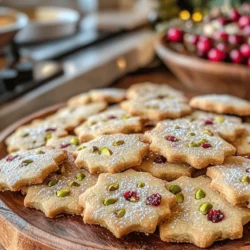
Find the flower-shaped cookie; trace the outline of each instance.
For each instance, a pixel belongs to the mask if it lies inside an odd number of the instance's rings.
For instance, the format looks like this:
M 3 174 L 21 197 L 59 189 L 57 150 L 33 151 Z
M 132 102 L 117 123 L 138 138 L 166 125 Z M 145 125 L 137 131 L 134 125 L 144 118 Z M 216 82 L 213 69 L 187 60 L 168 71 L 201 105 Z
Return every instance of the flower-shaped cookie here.
M 245 129 L 240 118 L 232 116 L 222 115 L 200 111 L 194 111 L 188 118 L 195 123 L 197 123 L 202 126 L 209 131 L 218 133 L 222 138 L 228 141 L 234 141 L 238 135 L 242 134 L 245 130 Z
M 250 209 L 250 161 L 249 157 L 244 158 L 244 157 L 237 156 L 227 158 L 223 164 L 219 166 L 209 167 L 207 171 L 207 175 L 212 179 L 211 188 L 217 191 L 231 203 L 234 205 L 246 206 Z
M 58 170 L 58 165 L 62 163 L 67 157 L 66 153 L 62 150 L 58 150 L 44 147 L 28 151 L 21 151 L 7 156 L 0 161 L 0 190 L 5 190 L 18 191 L 23 187 L 28 185 L 42 183 L 45 178 L 52 172 Z
M 172 163 L 168 162 L 166 158 L 164 156 L 155 154 L 151 152 L 150 151 L 149 155 L 144 158 L 141 164 L 141 165 L 134 167 L 135 170 L 138 171 L 148 172 L 153 175 L 153 176 L 164 180 L 171 181 L 176 179 L 182 176 L 187 176 L 191 177 L 192 171 L 193 173 L 193 168 L 190 166 L 184 163 Z
M 55 114 L 47 118 L 48 121 L 52 123 L 64 125 L 65 129 L 69 131 L 73 131 L 72 130 L 79 125 L 89 117 L 102 111 L 107 108 L 107 104 L 104 102 L 93 102 L 95 103 L 90 103 L 83 106 L 72 107 L 68 107 L 61 109 Z
M 232 239 L 237 239 L 242 237 L 243 227 L 250 219 L 250 211 L 247 209 L 236 207 L 227 202 L 227 201 L 216 192 L 209 188 L 210 179 L 202 176 L 197 178 L 182 177 L 168 184 L 168 187 L 171 192 L 175 193 L 177 204 L 172 210 L 171 218 L 160 226 L 160 237 L 163 241 L 172 242 L 189 242 L 203 248 L 209 247 L 215 240 Z
M 75 165 L 73 156 L 69 153 L 68 159 L 65 163 L 61 165 L 59 170 L 57 173 L 53 173 L 46 178 L 43 184 L 38 185 L 34 185 L 27 188 L 26 192 L 27 194 L 24 200 L 24 205 L 27 207 L 31 207 L 35 208 L 44 212 L 46 216 L 52 218 L 59 214 L 63 213 L 70 214 L 75 214 L 80 215 L 82 212 L 82 208 L 79 204 L 79 196 L 87 189 L 95 184 L 97 180 L 97 176 L 89 174 L 89 172 L 85 170 L 79 170 Z
M 148 82 L 144 82 L 142 83 L 138 83 L 133 85 L 128 89 L 127 94 L 127 98 L 130 99 L 137 99 L 146 98 L 144 99 L 171 98 L 178 99 L 184 101 L 186 101 L 186 99 L 182 92 L 179 91 L 173 88 L 166 84 L 159 84 Z
M 165 97 L 161 98 L 147 99 L 134 99 L 127 101 L 122 102 L 121 104 L 121 108 L 128 112 L 131 115 L 136 115 L 141 117 L 145 119 L 156 120 L 161 120 L 169 118 L 178 118 L 182 117 L 191 113 L 191 108 L 184 102 L 177 99 L 172 99 Z
M 98 179 L 96 185 L 90 188 L 83 194 L 79 198 L 80 205 L 84 208 L 83 217 L 84 223 L 94 224 L 98 224 L 109 229 L 118 239 L 124 235 L 135 231 L 147 233 L 153 233 L 160 222 L 170 217 L 171 213 L 170 209 L 175 203 L 175 197 L 166 189 L 164 181 L 151 176 L 149 173 L 140 173 L 133 170 L 128 170 L 122 173 L 112 174 L 101 174 Z
M 142 128 L 141 119 L 140 117 L 135 117 L 128 115 L 125 111 L 118 109 L 113 109 L 106 111 L 96 115 L 89 117 L 87 121 L 80 126 L 75 129 L 75 133 L 79 136 L 81 142 L 85 142 L 90 140 L 100 135 L 107 134 L 112 134 L 121 133 L 128 134 L 126 133 L 140 132 Z
M 31 124 L 22 126 L 17 129 L 13 134 L 6 139 L 5 143 L 6 143 L 8 148 L 8 152 L 13 152 L 21 150 L 27 150 L 37 148 L 45 145 L 47 141 L 51 139 L 52 138 L 56 138 L 65 136 L 69 133 L 64 129 L 64 124 L 56 124 L 56 125 L 47 121 L 38 120 L 34 120 Z
M 103 88 L 101 89 L 95 89 L 90 91 L 89 93 L 92 101 L 104 101 L 110 103 L 118 103 L 125 99 L 126 95 L 126 91 L 122 89 L 114 88 Z
M 230 144 L 225 141 L 220 137 L 216 134 L 211 134 L 205 129 L 192 122 L 187 119 L 178 119 L 176 120 L 168 120 L 158 123 L 157 127 L 151 131 L 146 133 L 148 138 L 151 142 L 150 149 L 154 152 L 162 155 L 167 158 L 169 162 L 181 162 L 187 163 L 193 167 L 199 169 L 206 167 L 210 165 L 222 164 L 225 158 L 234 154 L 236 149 Z
M 75 162 L 78 167 L 83 168 L 87 168 L 91 174 L 98 173 L 107 172 L 114 173 L 119 172 L 131 167 L 136 166 L 140 164 L 143 158 L 147 153 L 149 145 L 147 143 L 143 142 L 144 138 L 140 135 L 134 134 L 127 135 L 123 134 L 115 134 L 111 135 L 103 135 L 87 143 L 82 144 L 75 153 L 77 157 Z
M 245 116 L 250 115 L 250 102 L 231 95 L 220 95 L 212 94 L 214 95 L 209 95 L 197 96 L 192 98 L 189 103 L 191 107 L 207 111 L 225 114 L 231 114 L 241 116 Z

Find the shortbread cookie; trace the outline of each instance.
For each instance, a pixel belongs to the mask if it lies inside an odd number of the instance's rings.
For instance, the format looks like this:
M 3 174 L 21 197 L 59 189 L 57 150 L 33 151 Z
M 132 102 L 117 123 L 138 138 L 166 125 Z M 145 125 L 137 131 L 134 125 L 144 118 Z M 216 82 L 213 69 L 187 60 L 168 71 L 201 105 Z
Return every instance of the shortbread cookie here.
M 171 218 L 160 226 L 160 237 L 163 241 L 172 242 L 187 242 L 192 243 L 199 247 L 204 248 L 209 247 L 214 241 L 228 239 L 237 239 L 242 237 L 243 231 L 243 227 L 250 219 L 250 211 L 247 209 L 235 207 L 229 203 L 216 192 L 209 188 L 210 179 L 202 176 L 197 178 L 182 177 L 168 184 L 169 190 L 176 194 L 177 205 L 172 210 Z
M 182 162 L 190 164 L 193 167 L 199 169 L 206 167 L 210 165 L 222 164 L 225 158 L 234 154 L 236 149 L 230 144 L 223 140 L 222 138 L 215 134 L 211 135 L 207 130 L 190 121 L 187 119 L 178 119 L 176 120 L 168 120 L 158 123 L 157 127 L 151 131 L 146 133 L 146 135 L 151 142 L 150 149 L 154 152 L 162 155 L 167 158 L 169 162 Z
M 80 126 L 75 129 L 75 133 L 79 136 L 81 142 L 85 142 L 90 140 L 100 135 L 107 134 L 111 134 L 122 133 L 126 134 L 135 132 L 139 132 L 142 130 L 141 117 L 133 117 L 129 115 L 125 111 L 118 109 L 109 110 L 96 115 L 92 116 L 84 123 Z
M 233 156 L 235 157 L 228 157 L 222 165 L 208 168 L 207 175 L 212 178 L 211 187 L 217 191 L 231 203 L 234 205 L 246 206 L 250 209 L 250 161 L 249 157 L 246 158 L 238 156 L 239 157 Z
M 164 98 L 175 99 L 186 101 L 186 99 L 182 92 L 179 91 L 173 88 L 166 84 L 159 84 L 148 82 L 144 82 L 142 83 L 138 83 L 133 85 L 128 89 L 127 94 L 127 98 L 130 99 L 142 99 L 140 98 L 147 99 L 155 99 L 159 98 L 160 99 Z
M 99 177 L 96 185 L 90 188 L 83 194 L 79 198 L 80 205 L 84 207 L 83 218 L 84 222 L 90 224 L 97 224 L 107 228 L 109 230 L 118 238 L 131 232 L 135 232 L 153 233 L 160 222 L 170 217 L 171 213 L 170 209 L 175 203 L 175 196 L 173 195 L 166 189 L 164 181 L 151 176 L 149 173 L 141 173 L 131 170 L 124 171 L 126 172 L 115 174 L 101 174 Z
M 182 163 L 169 163 L 165 157 L 161 155 L 157 155 L 151 152 L 150 152 L 148 156 L 146 156 L 142 162 L 142 164 L 136 167 L 133 168 L 138 171 L 148 172 L 153 175 L 153 176 L 164 180 L 171 181 L 176 179 L 182 176 L 187 176 L 191 177 L 192 171 L 193 173 L 193 168 L 190 166 L 186 164 Z
M 67 101 L 67 105 L 71 107 L 82 106 L 91 102 L 91 98 L 89 93 L 84 93 L 80 94 L 71 98 Z
M 122 89 L 114 88 L 103 88 L 101 89 L 95 89 L 90 91 L 89 93 L 92 101 L 104 101 L 110 103 L 118 103 L 124 100 L 126 96 L 126 91 Z
M 128 112 L 131 115 L 137 115 L 145 119 L 156 120 L 161 120 L 169 118 L 178 118 L 182 117 L 191 113 L 191 109 L 185 102 L 177 100 L 178 99 L 172 99 L 164 98 L 160 99 L 154 98 L 156 99 L 141 99 L 125 101 L 121 103 L 121 108 Z
M 65 163 L 60 166 L 60 170 L 56 173 L 54 173 L 47 177 L 43 184 L 30 186 L 26 191 L 27 194 L 24 200 L 24 205 L 27 207 L 32 207 L 42 211 L 46 216 L 52 218 L 61 213 L 72 214 L 80 215 L 82 212 L 82 208 L 79 204 L 79 196 L 87 189 L 95 184 L 97 180 L 97 176 L 89 174 L 87 170 L 79 170 L 75 165 L 73 156 L 69 153 L 69 158 Z
M 102 111 L 106 109 L 107 107 L 107 103 L 103 102 L 95 102 L 93 103 L 87 104 L 83 106 L 71 107 L 67 107 L 60 110 L 54 115 L 47 118 L 48 121 L 57 124 L 63 124 L 66 130 L 71 131 L 78 126 L 83 122 L 89 117 Z
M 78 137 L 74 136 L 65 136 L 67 137 L 52 139 L 47 141 L 47 142 L 46 146 L 50 146 L 57 149 L 63 149 L 69 152 L 73 152 L 72 153 L 76 151 L 80 144 Z
M 209 131 L 218 133 L 222 138 L 228 141 L 234 141 L 238 135 L 242 134 L 245 130 L 245 129 L 240 118 L 232 116 L 224 115 L 219 115 L 217 114 L 200 111 L 194 111 L 188 118 L 192 121 L 202 126 Z
M 246 131 L 233 142 L 231 143 L 235 146 L 237 153 L 237 155 L 250 155 L 250 124 L 244 123 L 245 130 Z
M 8 152 L 14 152 L 20 150 L 27 150 L 37 148 L 45 145 L 47 141 L 51 139 L 52 138 L 56 138 L 65 136 L 69 133 L 63 128 L 65 127 L 61 124 L 56 125 L 52 123 L 45 121 L 39 120 L 35 120 L 33 123 L 19 127 L 13 134 L 6 139 L 5 143 L 6 143 L 8 148 Z
M 58 165 L 62 163 L 67 157 L 66 153 L 62 150 L 58 150 L 44 147 L 40 148 L 27 151 L 21 151 L 7 156 L 0 161 L 0 190 L 4 191 L 5 190 L 18 191 L 23 187 L 27 185 L 42 183 L 45 178 L 51 173 L 58 170 Z
M 209 95 L 197 96 L 192 98 L 189 103 L 191 107 L 207 111 L 225 114 L 231 114 L 241 116 L 245 116 L 250 115 L 250 102 L 231 95 L 220 95 L 212 94 L 214 95 Z
M 143 141 L 142 136 L 134 134 L 127 135 L 121 134 L 114 134 L 112 135 L 103 135 L 87 143 L 82 144 L 79 148 L 75 153 L 77 157 L 75 162 L 78 167 L 83 168 L 87 168 L 91 174 L 98 173 L 107 172 L 114 173 L 119 172 L 131 167 L 136 166 L 141 164 L 143 158 L 147 153 L 149 145 Z

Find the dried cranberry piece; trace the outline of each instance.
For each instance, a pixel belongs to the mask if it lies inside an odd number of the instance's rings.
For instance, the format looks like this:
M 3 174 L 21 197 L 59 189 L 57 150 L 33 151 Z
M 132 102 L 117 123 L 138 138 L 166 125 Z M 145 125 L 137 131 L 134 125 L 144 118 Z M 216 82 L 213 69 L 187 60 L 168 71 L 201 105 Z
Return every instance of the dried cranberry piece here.
M 244 156 L 244 158 L 249 159 L 250 159 L 250 156 Z
M 54 132 L 58 129 L 54 128 L 48 128 L 44 131 L 47 132 Z
M 18 157 L 18 155 L 14 155 L 14 156 L 9 155 L 6 159 L 7 162 L 11 162 L 12 161 Z
M 204 148 L 208 148 L 212 147 L 212 145 L 208 143 L 203 143 L 201 146 Z
M 214 222 L 212 223 L 217 223 L 223 220 L 225 216 L 224 215 L 220 210 L 212 210 L 214 209 L 210 210 L 207 216 L 207 218 L 208 220 Z
M 135 202 L 139 200 L 139 196 L 138 196 L 137 192 L 133 191 L 128 191 L 123 194 L 125 195 L 123 195 L 126 200 L 130 201 Z
M 168 136 L 167 135 L 166 140 L 173 142 L 177 142 L 178 140 L 179 139 L 174 136 L 170 136 L 172 135 Z
M 153 194 L 147 197 L 146 204 L 149 205 L 156 206 L 160 205 L 161 201 L 161 195 L 157 193 Z
M 106 118 L 111 119 L 116 119 L 118 118 L 114 115 L 110 115 Z
M 60 145 L 61 150 L 63 148 L 65 148 L 71 145 L 70 143 L 64 143 Z
M 247 168 L 246 171 L 248 173 L 250 173 L 250 168 Z
M 205 121 L 205 125 L 212 125 L 213 123 L 213 121 L 209 119 L 208 119 L 206 120 Z
M 160 155 L 158 156 L 154 159 L 155 164 L 156 163 L 161 164 L 166 163 L 167 160 L 164 156 Z

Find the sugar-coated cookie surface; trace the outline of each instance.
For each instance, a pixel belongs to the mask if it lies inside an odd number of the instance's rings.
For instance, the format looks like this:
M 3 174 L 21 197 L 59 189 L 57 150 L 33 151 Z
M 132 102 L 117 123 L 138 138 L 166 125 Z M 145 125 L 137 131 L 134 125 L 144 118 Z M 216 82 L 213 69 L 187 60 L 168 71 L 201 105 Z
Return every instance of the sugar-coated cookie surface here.
M 52 172 L 58 170 L 58 165 L 62 163 L 67 158 L 67 154 L 63 150 L 59 150 L 43 147 L 41 148 L 35 149 L 28 151 L 22 151 L 11 154 L 0 160 L 0 190 L 2 191 L 6 190 L 17 191 L 23 187 L 28 185 L 42 183 L 45 178 Z
M 134 134 L 127 135 L 121 134 L 115 134 L 111 135 L 103 135 L 87 143 L 82 144 L 75 153 L 77 157 L 75 163 L 80 168 L 87 168 L 90 173 L 100 173 L 107 172 L 114 173 L 119 172 L 131 167 L 136 166 L 140 164 L 143 158 L 147 153 L 149 145 L 143 141 L 144 139 L 142 135 Z
M 60 109 L 57 113 L 47 118 L 48 121 L 52 123 L 58 124 L 62 124 L 65 128 L 66 130 L 71 131 L 92 115 L 96 114 L 106 109 L 107 107 L 107 103 L 105 102 L 93 102 L 95 103 L 90 103 L 83 106 L 72 107 L 68 107 Z
M 91 98 L 89 93 L 84 93 L 80 94 L 71 98 L 67 101 L 67 105 L 70 107 L 81 106 L 91 102 Z
M 199 169 L 204 168 L 210 165 L 222 164 L 225 158 L 229 156 L 234 155 L 235 151 L 234 147 L 215 134 L 211 134 L 205 129 L 192 122 L 187 119 L 183 118 L 184 119 L 168 120 L 158 123 L 156 128 L 146 133 L 147 138 L 151 141 L 150 147 L 151 151 L 162 155 L 167 158 L 169 162 L 174 162 L 187 163 L 193 167 Z
M 69 133 L 64 129 L 64 124 L 56 124 L 56 125 L 47 121 L 40 120 L 36 120 L 31 123 L 32 124 L 22 126 L 18 128 L 15 132 L 6 139 L 5 143 L 7 144 L 8 152 L 13 152 L 21 150 L 27 150 L 36 148 L 44 146 L 48 140 L 52 138 L 56 138 L 65 136 Z
M 233 142 L 231 143 L 235 146 L 237 153 L 237 155 L 244 155 L 242 156 L 250 155 L 250 124 L 244 122 L 245 132 L 241 135 Z
M 120 104 L 122 109 L 126 111 L 131 115 L 139 116 L 145 119 L 157 120 L 161 120 L 169 118 L 173 119 L 182 117 L 191 113 L 191 108 L 184 102 L 177 99 L 170 99 L 166 97 L 162 97 L 164 98 L 144 99 L 134 99 L 127 101 L 125 101 Z
M 92 101 L 104 101 L 110 103 L 116 103 L 120 102 L 125 99 L 126 95 L 126 91 L 122 89 L 114 88 L 104 88 L 100 89 L 95 89 L 90 91 L 89 93 Z
M 191 177 L 192 171 L 193 173 L 193 168 L 187 164 L 183 163 L 172 163 L 168 162 L 166 158 L 164 156 L 155 154 L 151 152 L 143 159 L 143 160 L 141 164 L 140 165 L 133 168 L 137 171 L 149 172 L 151 174 L 155 177 L 165 180 L 170 181 L 174 180 L 182 176 L 187 176 Z
M 208 168 L 207 175 L 212 179 L 211 186 L 213 189 L 217 191 L 231 203 L 234 205 L 246 206 L 250 208 L 250 159 L 238 156 L 239 157 L 233 156 L 235 157 L 228 157 L 222 165 Z
M 231 114 L 241 116 L 245 116 L 250 115 L 250 102 L 240 98 L 234 96 L 228 95 L 222 95 L 212 94 L 210 95 L 206 95 L 193 97 L 190 101 L 190 106 L 194 108 L 201 109 L 201 110 L 213 112 L 225 114 Z
M 153 233 L 160 222 L 170 217 L 171 213 L 170 208 L 175 204 L 175 196 L 168 191 L 165 186 L 165 182 L 152 176 L 148 173 L 140 173 L 133 170 L 128 170 L 122 173 L 112 174 L 100 174 L 96 185 L 90 188 L 83 194 L 79 198 L 80 205 L 84 207 L 83 218 L 84 222 L 90 224 L 97 224 L 107 228 L 118 238 L 122 237 L 124 235 L 135 231 L 147 233 Z
M 160 226 L 160 237 L 163 241 L 172 242 L 190 242 L 202 248 L 209 247 L 215 240 L 232 239 L 237 239 L 242 237 L 243 227 L 250 219 L 250 210 L 242 208 L 235 207 L 229 203 L 216 192 L 209 188 L 210 179 L 202 176 L 197 178 L 182 177 L 168 184 L 168 189 L 176 194 L 177 205 L 172 210 L 171 218 Z
M 130 99 L 139 99 L 143 98 L 144 99 L 171 98 L 178 99 L 183 101 L 187 100 L 182 92 L 175 89 L 166 84 L 159 84 L 148 82 L 145 82 L 141 83 L 133 84 L 127 91 L 127 98 Z
M 224 115 L 220 115 L 213 113 L 206 112 L 200 111 L 195 111 L 188 117 L 186 117 L 192 120 L 190 121 L 197 123 L 202 126 L 206 129 L 217 133 L 224 139 L 228 141 L 234 141 L 238 135 L 242 134 L 245 130 L 245 129 L 240 118 L 232 116 Z
M 85 142 L 95 138 L 96 137 L 105 134 L 109 134 L 124 133 L 124 134 L 140 132 L 142 129 L 141 117 L 135 117 L 131 116 L 126 112 L 120 109 L 111 109 L 90 117 L 87 120 L 87 121 L 75 129 L 75 133 L 79 136 L 81 142 Z
M 52 218 L 59 214 L 63 213 L 70 214 L 75 214 L 80 215 L 82 212 L 82 208 L 79 204 L 79 196 L 87 189 L 95 184 L 97 180 L 97 176 L 91 175 L 88 171 L 81 169 L 77 168 L 74 163 L 74 159 L 72 155 L 68 153 L 68 160 L 60 166 L 60 168 L 57 173 L 53 173 L 46 178 L 43 184 L 31 186 L 26 190 L 27 194 L 24 200 L 24 205 L 27 207 L 32 207 L 42 211 L 46 216 Z

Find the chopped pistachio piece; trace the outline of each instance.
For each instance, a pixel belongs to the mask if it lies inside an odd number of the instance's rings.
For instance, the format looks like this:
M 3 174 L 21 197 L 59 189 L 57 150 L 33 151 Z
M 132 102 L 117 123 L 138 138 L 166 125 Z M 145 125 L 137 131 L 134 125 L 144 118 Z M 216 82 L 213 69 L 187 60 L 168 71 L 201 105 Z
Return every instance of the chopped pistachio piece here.
M 52 138 L 52 134 L 51 133 L 47 133 L 45 136 L 45 139 L 46 141 Z
M 100 151 L 98 147 L 94 146 L 93 145 L 92 152 L 95 153 L 97 152 L 100 153 Z
M 39 154 L 45 154 L 45 152 L 41 150 L 40 150 L 35 153 Z
M 64 197 L 69 195 L 70 194 L 70 190 L 61 190 L 57 191 L 57 196 L 60 197 Z
M 206 139 L 202 139 L 200 140 L 199 140 L 198 144 L 200 145 L 209 141 Z
M 171 193 L 176 194 L 182 191 L 182 188 L 181 190 L 180 186 L 173 184 L 171 186 L 170 184 L 169 190 Z
M 199 212 L 200 210 L 204 215 L 208 214 L 211 209 L 212 209 L 213 205 L 212 204 L 208 202 L 205 202 L 201 204 L 199 208 Z
M 79 181 L 81 181 L 85 178 L 85 174 L 80 172 L 76 175 L 76 179 Z
M 195 133 L 191 132 L 189 132 L 188 131 L 187 136 L 195 136 Z
M 137 185 L 137 187 L 142 188 L 146 185 L 145 184 L 144 182 L 139 182 Z
M 49 187 L 51 187 L 57 184 L 59 182 L 57 180 L 53 179 L 51 180 L 47 183 L 48 188 Z
M 130 116 L 125 114 L 125 115 L 122 116 L 122 119 L 129 119 L 130 117 Z
M 195 199 L 198 200 L 199 200 L 205 197 L 206 195 L 206 194 L 202 189 L 198 189 L 195 194 Z
M 30 159 L 22 161 L 21 166 L 21 167 L 26 166 L 27 166 L 32 163 L 33 163 L 33 160 L 28 160 Z
M 117 183 L 112 183 L 114 184 L 110 184 L 108 187 L 108 191 L 114 191 L 118 189 L 119 188 L 119 184 Z
M 100 154 L 107 155 L 107 156 L 111 156 L 113 154 L 111 150 L 110 151 L 107 147 L 103 147 L 100 152 Z
M 188 147 L 199 147 L 200 145 L 201 144 L 194 142 L 192 142 L 188 144 Z
M 184 201 L 184 197 L 182 193 L 177 193 L 176 196 L 176 202 L 179 203 L 183 203 Z
M 29 136 L 29 133 L 26 133 L 21 136 L 24 138 Z
M 103 203 L 106 207 L 107 206 L 115 203 L 118 199 L 116 198 L 106 198 Z
M 176 129 L 180 129 L 180 126 L 176 125 L 175 128 Z
M 122 140 L 117 140 L 119 141 L 115 141 L 113 144 L 113 146 L 117 146 L 125 144 L 124 143 L 124 141 Z
M 244 183 L 250 183 L 250 177 L 249 176 L 245 176 L 241 178 L 241 182 Z
M 82 146 L 78 148 L 77 151 L 80 151 L 86 148 L 86 146 Z
M 109 120 L 105 119 L 101 119 L 101 122 L 107 122 Z
M 79 187 L 80 185 L 80 184 L 74 181 L 71 181 L 69 184 L 70 187 Z
M 79 139 L 76 137 L 75 137 L 70 140 L 70 144 L 78 146 L 79 144 Z
M 91 126 L 97 124 L 97 122 L 95 121 L 91 121 L 89 124 L 89 126 Z
M 213 136 L 215 134 L 210 130 L 204 130 L 204 132 L 202 133 L 209 135 L 209 136 Z
M 118 218 L 121 218 L 125 215 L 126 211 L 125 209 L 120 209 L 116 211 L 115 214 Z
M 215 119 L 217 122 L 222 123 L 225 121 L 225 117 L 221 116 L 217 116 Z

